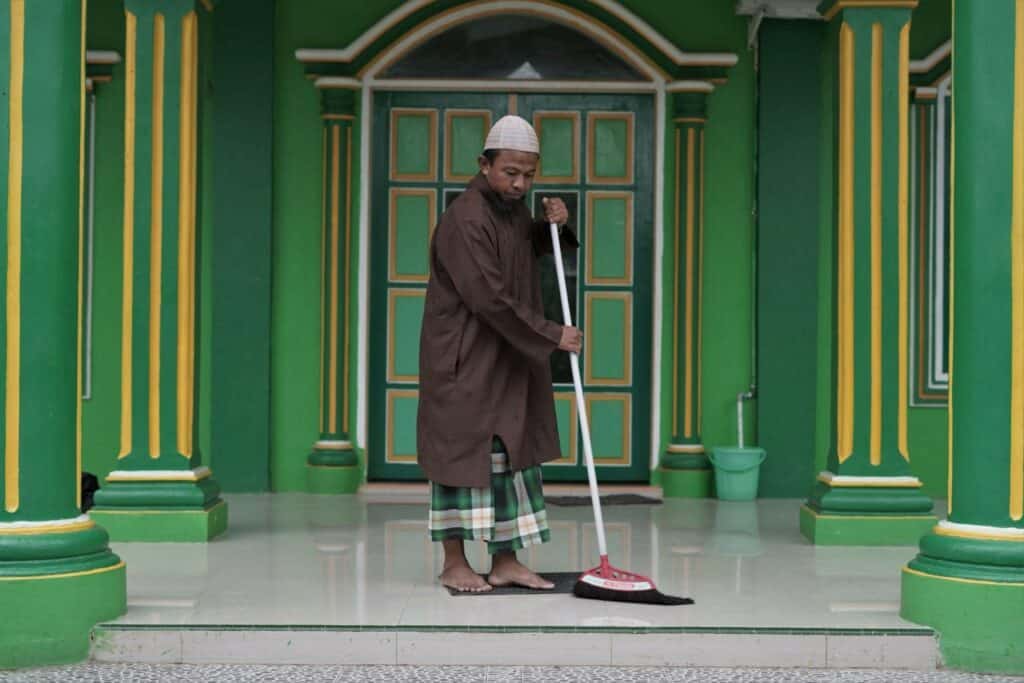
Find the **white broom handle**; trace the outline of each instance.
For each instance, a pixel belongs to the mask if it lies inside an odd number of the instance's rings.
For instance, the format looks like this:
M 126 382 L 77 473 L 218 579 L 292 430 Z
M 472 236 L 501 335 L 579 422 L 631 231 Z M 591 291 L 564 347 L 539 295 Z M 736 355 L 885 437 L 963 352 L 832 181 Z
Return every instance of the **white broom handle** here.
M 595 519 L 599 553 L 602 557 L 607 555 L 604 525 L 598 489 L 588 420 L 579 367 L 579 356 L 574 352 L 569 352 L 579 419 L 583 440 L 584 452 L 591 498 Z M 564 325 L 569 326 L 573 325 L 569 303 L 557 224 L 551 222 L 550 227 L 552 239 L 553 253 L 557 274 L 557 278 L 563 314 Z

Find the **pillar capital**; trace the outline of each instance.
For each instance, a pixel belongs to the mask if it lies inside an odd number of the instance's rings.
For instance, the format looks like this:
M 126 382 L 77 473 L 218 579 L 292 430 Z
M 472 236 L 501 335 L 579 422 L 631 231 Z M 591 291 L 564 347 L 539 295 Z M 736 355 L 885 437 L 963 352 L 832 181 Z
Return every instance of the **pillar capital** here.
M 818 5 L 818 12 L 827 21 L 831 21 L 837 18 L 843 20 L 867 10 L 873 14 L 879 11 L 892 10 L 904 11 L 909 21 L 910 12 L 918 6 L 918 0 L 825 0 Z
M 345 77 L 323 77 L 316 80 L 315 86 L 320 93 L 321 101 L 321 117 L 324 121 L 339 120 L 353 120 L 357 112 L 358 98 L 362 83 L 358 79 Z

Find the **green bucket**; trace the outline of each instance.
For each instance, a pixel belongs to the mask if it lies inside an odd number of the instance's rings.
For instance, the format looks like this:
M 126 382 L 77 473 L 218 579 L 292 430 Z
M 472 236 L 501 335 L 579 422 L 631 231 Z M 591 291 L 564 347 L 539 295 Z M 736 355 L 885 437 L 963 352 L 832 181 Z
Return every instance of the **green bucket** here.
M 751 447 L 719 447 L 713 449 L 709 457 L 714 468 L 717 496 L 719 500 L 747 501 L 756 499 L 758 487 L 760 466 L 766 457 L 766 452 L 763 448 Z

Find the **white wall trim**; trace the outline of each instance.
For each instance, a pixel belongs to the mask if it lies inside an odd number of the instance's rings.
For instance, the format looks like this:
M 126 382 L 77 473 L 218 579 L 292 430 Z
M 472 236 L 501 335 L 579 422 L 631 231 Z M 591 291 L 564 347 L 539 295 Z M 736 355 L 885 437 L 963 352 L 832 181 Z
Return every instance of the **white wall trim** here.
M 927 56 L 918 60 L 913 60 L 909 62 L 909 72 L 913 74 L 926 73 L 935 67 L 940 62 L 951 54 L 952 46 L 952 41 L 948 40 L 943 43 Z
M 109 50 L 86 50 L 86 64 L 109 65 L 113 65 L 121 62 L 121 57 L 118 52 Z
M 75 526 L 85 523 L 90 522 L 91 518 L 86 513 L 73 518 L 53 520 L 29 521 L 5 522 L 0 522 L 0 531 L 21 530 L 26 530 L 56 527 Z
M 367 82 L 376 90 L 429 91 L 450 91 L 551 92 L 602 92 L 653 93 L 658 87 L 656 83 L 640 81 L 631 82 L 623 81 L 575 81 L 463 80 L 417 79 L 384 79 L 368 78 Z
M 1024 540 L 1024 528 L 1010 527 L 1001 527 L 949 522 L 948 520 L 940 520 L 938 523 L 938 528 L 947 530 L 956 534 L 996 536 L 1010 540 Z

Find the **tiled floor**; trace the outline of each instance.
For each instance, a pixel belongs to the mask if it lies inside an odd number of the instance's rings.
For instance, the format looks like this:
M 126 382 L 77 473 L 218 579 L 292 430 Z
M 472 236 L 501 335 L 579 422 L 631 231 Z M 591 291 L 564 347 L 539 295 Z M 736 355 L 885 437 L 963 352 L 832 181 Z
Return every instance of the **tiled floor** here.
M 934 640 L 929 632 L 898 617 L 900 568 L 915 555 L 915 548 L 827 548 L 810 546 L 798 533 L 798 501 L 719 502 L 714 500 L 671 500 L 657 506 L 614 506 L 605 510 L 612 563 L 651 576 L 662 592 L 693 597 L 695 606 L 667 607 L 581 600 L 569 595 L 451 597 L 436 581 L 441 559 L 438 546 L 427 541 L 423 503 L 370 501 L 365 498 L 280 494 L 229 496 L 229 532 L 209 544 L 113 544 L 128 564 L 128 613 L 98 634 L 96 657 L 112 661 L 253 663 L 253 653 L 272 657 L 265 663 L 491 665 L 507 661 L 522 664 L 603 664 L 934 668 Z M 554 541 L 520 555 L 540 571 L 580 571 L 597 562 L 589 507 L 548 507 Z M 480 543 L 471 547 L 471 562 L 485 570 L 486 556 Z M 535 659 L 515 659 L 518 653 L 538 653 Z M 269 654 L 287 645 L 284 658 Z M 341 649 L 357 659 L 336 658 Z

